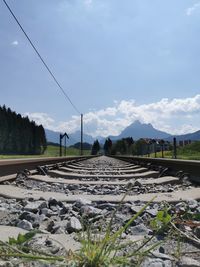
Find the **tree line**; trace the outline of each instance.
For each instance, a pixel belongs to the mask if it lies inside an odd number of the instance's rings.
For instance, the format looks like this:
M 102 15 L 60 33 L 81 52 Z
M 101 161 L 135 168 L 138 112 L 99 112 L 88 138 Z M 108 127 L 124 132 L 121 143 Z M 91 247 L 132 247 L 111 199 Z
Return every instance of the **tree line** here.
M 98 140 L 95 140 L 92 147 L 91 154 L 93 155 L 97 155 L 102 149 L 102 152 L 106 155 L 149 155 L 149 154 L 154 152 L 155 153 L 159 151 L 163 151 L 168 149 L 171 147 L 170 146 L 169 142 L 165 142 L 164 140 L 148 139 L 141 138 L 141 139 L 134 141 L 132 137 L 126 137 L 128 138 L 123 138 L 114 142 L 109 138 L 106 139 L 102 148 Z
M 3 154 L 43 154 L 47 147 L 46 135 L 43 126 L 41 125 L 38 126 L 34 121 L 30 121 L 28 117 L 23 117 L 15 112 L 12 111 L 4 105 L 2 108 L 0 105 L 0 153 Z

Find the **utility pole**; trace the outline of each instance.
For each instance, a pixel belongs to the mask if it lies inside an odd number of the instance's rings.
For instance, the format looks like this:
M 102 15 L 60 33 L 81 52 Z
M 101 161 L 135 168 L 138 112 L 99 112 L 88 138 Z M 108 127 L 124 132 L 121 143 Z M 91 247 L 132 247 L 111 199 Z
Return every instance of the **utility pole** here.
M 60 158 L 62 155 L 62 134 L 60 134 L 60 142 L 59 140 L 60 146 Z
M 83 114 L 81 114 L 81 141 L 80 150 L 80 154 L 83 155 Z
M 173 156 L 175 160 L 177 157 L 177 149 L 176 142 L 176 138 L 173 138 Z
M 65 158 L 66 156 L 66 138 L 67 136 L 65 134 L 65 151 L 64 149 L 65 153 Z

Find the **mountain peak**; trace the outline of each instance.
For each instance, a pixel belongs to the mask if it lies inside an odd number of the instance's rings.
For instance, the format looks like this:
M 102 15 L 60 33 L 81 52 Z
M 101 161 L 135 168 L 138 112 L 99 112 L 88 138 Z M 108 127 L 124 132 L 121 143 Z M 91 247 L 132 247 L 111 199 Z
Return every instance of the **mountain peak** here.
M 155 129 L 150 123 L 142 123 L 138 120 L 136 120 L 122 131 L 120 135 L 118 136 L 113 137 L 114 140 L 120 139 L 122 138 L 131 137 L 136 140 L 140 138 L 149 138 L 162 139 L 166 138 L 170 136 L 171 135 L 165 132 Z
M 135 120 L 132 124 L 133 125 L 141 125 L 142 124 L 139 120 Z
M 153 127 L 151 123 L 142 123 L 138 120 L 136 120 L 130 125 L 128 126 L 135 126 L 139 127 L 146 126 Z

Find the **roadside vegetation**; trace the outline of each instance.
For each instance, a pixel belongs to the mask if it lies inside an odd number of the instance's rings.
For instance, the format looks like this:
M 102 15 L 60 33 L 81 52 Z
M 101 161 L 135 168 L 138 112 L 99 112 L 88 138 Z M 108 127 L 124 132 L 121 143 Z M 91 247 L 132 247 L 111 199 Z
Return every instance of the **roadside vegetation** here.
M 56 145 L 50 144 L 52 145 L 47 145 L 47 149 L 45 150 L 44 154 L 34 155 L 0 155 L 0 159 L 8 159 L 25 158 L 30 158 L 47 157 L 55 157 L 59 156 L 60 150 L 59 145 L 55 144 Z M 66 152 L 66 156 L 79 156 L 80 154 L 80 149 L 72 147 L 67 147 Z M 90 155 L 91 151 L 92 150 L 83 150 L 83 155 Z M 64 157 L 64 153 L 65 149 L 66 148 L 62 147 L 63 155 Z
M 180 159 L 196 160 L 200 160 L 200 141 L 196 141 L 183 147 L 178 147 L 177 150 L 177 158 Z M 171 151 L 164 151 L 164 157 L 168 158 L 172 158 L 173 154 L 173 152 Z M 162 156 L 161 152 L 157 152 L 157 157 L 162 157 Z M 151 153 L 150 155 L 151 157 L 155 157 L 155 153 Z
M 103 145 L 105 155 L 123 155 L 151 157 L 156 157 L 160 158 L 163 156 L 166 158 L 173 158 L 173 149 L 172 145 L 168 142 L 166 142 L 163 140 L 155 140 L 147 139 L 149 140 L 144 139 L 140 139 L 136 141 L 135 141 L 130 137 L 126 138 L 124 138 L 120 140 L 113 142 L 108 138 L 105 142 L 104 147 Z M 182 147 L 178 146 L 177 147 L 177 159 L 200 160 L 200 141 L 196 141 Z M 97 154 L 99 150 L 96 150 L 96 154 Z M 155 151 L 155 146 L 156 148 L 156 154 Z M 96 144 L 94 143 L 93 147 Z M 96 142 L 99 140 L 95 141 Z
M 131 138 L 124 138 L 115 142 L 113 142 L 108 138 L 102 146 L 97 139 L 94 141 L 93 146 L 87 143 L 83 143 L 83 155 L 95 155 L 104 153 L 106 155 L 123 155 L 151 157 L 155 157 L 152 146 L 149 154 L 147 143 L 142 139 L 135 141 Z M 182 147 L 177 146 L 177 159 L 196 160 L 200 160 L 200 141 L 196 141 Z M 41 154 L 31 155 L 11 154 L 0 154 L 0 159 L 28 158 L 47 157 L 55 157 L 59 156 L 60 152 L 59 144 L 49 143 L 45 151 L 41 156 Z M 80 143 L 78 143 L 66 148 L 66 156 L 76 156 L 80 155 Z M 168 150 L 164 150 L 163 153 L 164 158 L 173 158 L 173 153 L 171 144 L 169 145 Z M 156 151 L 156 157 L 161 158 L 162 156 L 162 151 Z M 62 147 L 63 157 L 65 154 L 65 147 Z

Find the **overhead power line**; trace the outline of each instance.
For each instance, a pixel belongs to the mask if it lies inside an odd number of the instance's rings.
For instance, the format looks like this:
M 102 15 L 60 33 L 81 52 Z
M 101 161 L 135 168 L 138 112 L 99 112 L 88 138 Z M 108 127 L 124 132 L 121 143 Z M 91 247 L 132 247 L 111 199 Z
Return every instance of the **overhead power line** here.
M 74 103 L 72 101 L 59 82 L 51 70 L 48 66 L 46 62 L 44 60 L 40 53 L 39 53 L 37 49 L 26 32 L 17 18 L 13 12 L 10 7 L 7 3 L 6 0 L 3 0 L 4 3 L 13 17 L 16 22 L 22 31 L 32 47 L 43 64 L 49 73 L 52 77 L 55 82 L 64 95 L 70 103 L 72 106 L 76 111 L 78 113 L 81 115 L 81 113 Z

